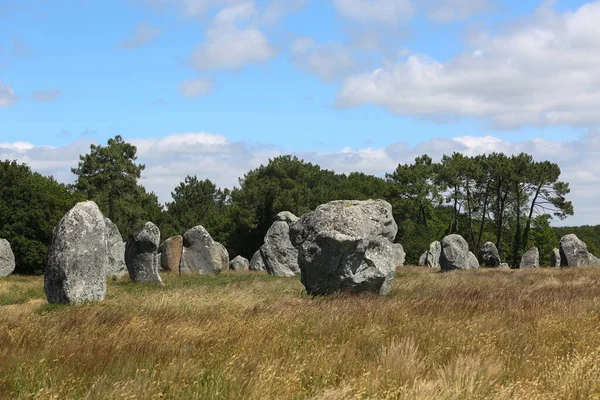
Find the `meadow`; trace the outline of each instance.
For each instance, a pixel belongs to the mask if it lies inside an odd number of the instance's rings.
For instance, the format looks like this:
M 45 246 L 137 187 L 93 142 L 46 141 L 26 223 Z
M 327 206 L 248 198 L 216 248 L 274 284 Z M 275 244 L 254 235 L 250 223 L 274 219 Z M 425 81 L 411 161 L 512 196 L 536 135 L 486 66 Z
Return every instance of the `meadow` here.
M 571 399 L 600 398 L 600 268 L 459 271 L 443 274 L 434 269 L 408 267 L 400 268 L 389 295 L 339 295 L 313 298 L 305 294 L 298 279 L 275 278 L 262 273 L 226 272 L 216 277 L 163 275 L 166 287 L 130 283 L 128 279 L 109 281 L 106 301 L 75 306 L 47 305 L 43 290 L 43 277 L 11 276 L 0 280 L 0 398 L 85 399 L 127 398 L 132 399 Z

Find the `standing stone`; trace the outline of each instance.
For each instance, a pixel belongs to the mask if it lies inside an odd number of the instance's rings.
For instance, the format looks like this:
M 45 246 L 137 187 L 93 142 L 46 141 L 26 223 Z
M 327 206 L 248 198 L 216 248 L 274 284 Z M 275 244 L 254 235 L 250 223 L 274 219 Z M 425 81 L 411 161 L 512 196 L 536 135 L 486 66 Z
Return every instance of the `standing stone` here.
M 538 268 L 539 266 L 539 252 L 537 247 L 533 247 L 526 251 L 523 255 L 521 260 L 520 267 L 521 269 L 534 268 Z
M 420 266 L 426 266 L 427 258 L 429 252 L 427 251 L 426 251 L 420 256 L 418 264 Z
M 392 206 L 384 200 L 352 201 L 340 200 L 328 203 L 320 206 L 313 212 L 304 215 L 290 227 L 290 235 L 292 242 L 298 250 L 298 260 L 301 271 L 301 280 L 309 294 L 318 295 L 341 291 L 359 292 L 368 291 L 384 294 L 389 291 L 395 272 L 395 262 L 394 249 L 392 244 L 397 232 L 397 226 L 392 216 Z
M 160 266 L 163 271 L 170 272 L 179 275 L 180 273 L 179 268 L 181 260 L 183 248 L 183 238 L 180 234 L 169 238 L 162 243 L 159 248 L 160 258 Z
M 219 274 L 223 269 L 228 267 L 228 257 L 227 252 L 222 245 L 214 241 L 209 233 L 202 226 L 198 225 L 185 233 L 183 237 L 183 250 L 181 259 L 180 270 L 181 274 L 191 273 L 208 274 Z
M 229 269 L 233 270 L 234 271 L 244 271 L 249 269 L 250 262 L 245 258 L 239 255 L 229 262 Z
M 65 214 L 53 231 L 52 240 L 47 252 L 45 272 L 44 288 L 49 303 L 80 303 L 88 301 L 100 301 L 104 299 L 106 294 L 106 271 L 108 260 L 108 250 L 106 238 L 106 227 L 104 218 L 97 205 L 93 201 L 79 202 L 69 211 Z
M 396 267 L 400 267 L 404 266 L 406 254 L 404 250 L 402 245 L 399 243 L 394 243 L 393 246 L 395 263 Z
M 448 271 L 458 269 L 464 270 L 473 269 L 474 264 L 469 262 L 470 258 L 468 244 L 464 238 L 457 234 L 452 234 L 443 238 L 441 242 L 442 250 L 440 260 L 440 264 L 442 271 Z
M 493 268 L 497 268 L 500 266 L 501 262 L 500 256 L 497 248 L 494 243 L 488 241 L 484 244 L 480 250 L 479 254 L 479 258 L 486 267 Z
M 281 221 L 276 221 L 269 229 L 264 239 L 264 244 L 260 249 L 261 254 L 265 264 L 265 268 L 269 274 L 277 276 L 289 277 L 294 276 L 300 273 L 300 269 L 298 265 L 298 250 L 292 244 L 290 240 L 290 227 L 287 222 Z
M 265 269 L 264 261 L 261 254 L 260 250 L 257 250 L 250 261 L 250 264 L 249 269 L 252 271 L 264 271 Z
M 128 273 L 125 261 L 125 244 L 119 231 L 117 226 L 109 218 L 105 217 L 106 234 L 106 238 L 108 250 L 108 262 L 106 268 L 106 276 L 120 278 Z
M 137 283 L 146 282 L 151 282 L 163 285 L 162 280 L 158 272 L 160 263 L 158 253 L 158 249 L 160 241 L 160 231 L 158 227 L 150 221 L 134 233 L 132 238 L 127 241 L 125 258 L 130 277 L 132 281 Z
M 0 239 L 0 277 L 5 277 L 9 275 L 14 271 L 15 267 L 15 258 L 13 253 L 9 242 L 5 239 Z
M 442 248 L 440 241 L 435 241 L 430 244 L 429 250 L 424 253 L 420 258 L 419 263 L 420 266 L 427 266 L 433 268 L 440 268 L 440 260 Z
M 505 263 L 501 263 L 499 267 L 501 269 L 510 269 L 510 267 L 507 263 L 503 262 Z
M 561 261 L 560 250 L 556 248 L 555 247 L 552 251 L 550 259 L 550 266 L 553 267 L 560 267 L 561 265 Z
M 473 253 L 469 251 L 469 265 L 470 269 L 478 269 L 480 266 L 479 262 L 477 258 Z
M 277 222 L 278 221 L 283 221 L 289 223 L 287 224 L 291 224 L 295 222 L 299 219 L 297 216 L 292 213 L 288 211 L 283 211 L 279 213 L 278 213 L 276 217 Z
M 560 241 L 560 262 L 561 267 L 577 267 L 590 265 L 591 257 L 590 259 L 590 254 L 587 249 L 587 245 L 574 234 L 569 234 L 562 237 Z
M 229 254 L 225 246 L 220 243 L 215 241 L 215 244 L 219 246 L 220 251 L 221 261 L 221 270 L 227 270 L 229 267 Z

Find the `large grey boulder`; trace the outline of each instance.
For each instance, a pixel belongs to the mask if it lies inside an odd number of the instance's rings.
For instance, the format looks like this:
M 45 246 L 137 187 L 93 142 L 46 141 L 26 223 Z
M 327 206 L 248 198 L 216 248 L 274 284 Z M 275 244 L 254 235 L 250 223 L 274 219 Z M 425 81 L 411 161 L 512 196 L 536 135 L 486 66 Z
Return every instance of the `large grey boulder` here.
M 9 275 L 14 271 L 15 267 L 15 258 L 13 253 L 9 242 L 5 239 L 0 239 L 0 277 L 5 277 Z
M 44 288 L 49 303 L 80 303 L 88 301 L 100 301 L 104 299 L 106 294 L 106 271 L 108 260 L 108 252 L 105 220 L 97 205 L 93 201 L 79 202 L 69 211 L 65 214 L 53 231 L 51 243 L 47 252 L 44 281 Z
M 600 259 L 596 257 L 592 254 L 590 252 L 589 257 L 589 261 L 588 265 L 591 266 L 600 266 Z
M 560 263 L 561 267 L 577 267 L 598 264 L 595 260 L 595 257 L 591 256 L 587 249 L 587 245 L 574 234 L 569 234 L 562 237 L 560 241 Z
M 289 223 L 287 224 L 291 224 L 295 222 L 299 219 L 297 216 L 292 213 L 288 211 L 283 211 L 279 213 L 278 213 L 276 217 L 277 222 L 278 221 L 283 221 Z
M 475 255 L 470 250 L 469 252 L 469 268 L 472 269 L 478 269 L 480 266 L 479 261 Z
M 106 239 L 108 250 L 108 262 L 106 268 L 106 276 L 120 278 L 128 273 L 125 261 L 125 249 L 126 245 L 122 238 L 117 226 L 109 218 L 105 217 L 106 235 Z
M 289 277 L 294 276 L 300 273 L 300 269 L 298 263 L 298 250 L 292 244 L 290 240 L 290 227 L 288 223 L 283 221 L 276 221 L 269 229 L 264 239 L 264 243 L 260 250 L 266 270 L 269 274 L 277 276 Z
M 435 241 L 430 244 L 429 250 L 422 254 L 419 261 L 419 266 L 427 266 L 433 268 L 440 268 L 440 260 L 442 248 L 440 241 Z
M 400 267 L 404 266 L 406 254 L 403 247 L 400 243 L 394 243 L 393 246 L 395 263 L 396 267 Z
M 560 267 L 561 265 L 561 261 L 560 250 L 556 248 L 555 247 L 552 251 L 550 258 L 550 266 L 553 267 Z
M 229 262 L 229 269 L 235 271 L 244 271 L 249 269 L 250 261 L 245 258 L 239 255 Z
M 479 260 L 487 267 L 492 268 L 496 268 L 500 267 L 501 263 L 499 252 L 497 248 L 494 243 L 487 241 L 482 247 L 479 252 Z
M 249 269 L 252 271 L 265 271 L 265 267 L 263 258 L 261 253 L 258 249 L 254 254 L 250 261 Z
M 180 234 L 169 238 L 162 243 L 159 248 L 160 258 L 160 266 L 162 270 L 166 272 L 170 272 L 174 274 L 179 275 L 180 271 L 179 270 L 182 254 L 183 248 L 183 238 Z
M 464 270 L 474 269 L 474 263 L 470 259 L 468 244 L 464 238 L 457 234 L 452 234 L 443 238 L 441 242 L 442 249 L 440 259 L 440 266 L 443 272 L 457 269 Z
M 328 203 L 320 206 L 313 212 L 304 215 L 290 227 L 290 235 L 292 242 L 298 250 L 298 260 L 301 271 L 301 280 L 309 294 L 318 295 L 341 291 L 359 292 L 370 291 L 383 294 L 389 291 L 395 273 L 396 263 L 393 241 L 397 232 L 397 226 L 392 216 L 392 207 L 388 202 L 381 200 L 355 201 L 340 200 Z
M 151 222 L 147 222 L 144 226 L 137 230 L 127 242 L 126 247 L 125 259 L 131 280 L 136 283 L 149 282 L 163 284 L 162 280 L 159 274 L 159 261 L 158 249 L 160 242 L 160 231 L 158 227 Z
M 183 236 L 183 250 L 181 259 L 180 270 L 181 274 L 193 273 L 206 274 L 219 274 L 224 268 L 228 268 L 228 257 L 227 252 L 221 244 L 213 240 L 210 234 L 201 226 L 199 225 L 186 232 Z
M 539 251 L 537 247 L 532 247 L 523 254 L 521 259 L 520 266 L 521 269 L 534 268 L 539 268 Z

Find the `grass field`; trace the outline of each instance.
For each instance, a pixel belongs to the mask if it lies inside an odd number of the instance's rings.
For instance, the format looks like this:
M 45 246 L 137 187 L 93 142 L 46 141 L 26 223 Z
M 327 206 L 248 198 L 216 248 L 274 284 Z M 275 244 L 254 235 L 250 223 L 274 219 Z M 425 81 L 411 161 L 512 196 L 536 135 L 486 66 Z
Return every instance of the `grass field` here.
M 89 399 L 123 398 L 132 399 L 174 398 L 181 399 L 478 399 L 575 399 L 600 398 L 600 269 L 481 270 L 440 274 L 436 270 L 408 267 L 399 270 L 389 295 L 339 295 L 323 298 L 308 297 L 297 279 L 274 278 L 260 273 L 224 273 L 217 277 L 196 276 L 180 277 L 164 275 L 165 287 L 134 285 L 127 280 L 110 282 L 106 301 L 77 306 L 48 306 L 43 291 L 43 278 L 11 276 L 0 280 L 0 398 Z

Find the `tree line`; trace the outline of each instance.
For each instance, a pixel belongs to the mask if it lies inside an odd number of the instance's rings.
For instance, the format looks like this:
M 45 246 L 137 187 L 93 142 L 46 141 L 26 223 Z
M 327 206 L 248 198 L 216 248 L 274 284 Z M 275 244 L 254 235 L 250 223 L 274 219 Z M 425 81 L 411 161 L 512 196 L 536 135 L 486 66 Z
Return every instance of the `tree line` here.
M 7 160 L 0 163 L 0 237 L 10 240 L 17 262 L 17 273 L 30 274 L 41 273 L 53 228 L 65 212 L 77 202 L 86 199 L 95 201 L 106 216 L 116 223 L 125 239 L 148 219 L 159 225 L 163 239 L 179 234 L 196 225 L 203 225 L 215 239 L 225 245 L 232 256 L 240 254 L 248 258 L 262 245 L 263 238 L 278 212 L 286 210 L 301 215 L 330 200 L 382 198 L 390 202 L 399 228 L 397 239 L 405 247 L 408 263 L 416 264 L 421 253 L 428 249 L 429 243 L 451 233 L 462 234 L 476 254 L 485 241 L 494 241 L 504 259 L 516 266 L 522 253 L 535 244 L 543 256 L 549 255 L 564 229 L 550 227 L 551 218 L 563 219 L 573 213 L 573 205 L 568 199 L 569 184 L 560 180 L 560 167 L 548 161 L 537 161 L 526 153 L 510 156 L 498 153 L 470 157 L 459 153 L 444 156 L 437 162 L 427 155 L 422 155 L 409 164 L 401 164 L 383 178 L 361 173 L 339 174 L 289 155 L 277 157 L 244 175 L 234 189 L 220 188 L 208 179 L 188 176 L 173 189 L 171 201 L 161 205 L 155 194 L 147 191 L 138 182 L 145 166 L 137 162 L 136 147 L 116 136 L 103 145 L 91 145 L 89 153 L 80 156 L 80 162 L 72 170 L 76 177 L 75 184 L 66 185 L 31 171 L 27 165 Z M 588 228 L 581 232 L 591 235 L 598 232 Z M 600 245 L 593 242 L 590 251 Z

